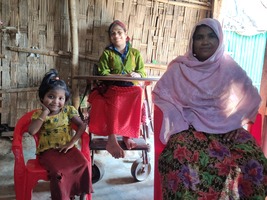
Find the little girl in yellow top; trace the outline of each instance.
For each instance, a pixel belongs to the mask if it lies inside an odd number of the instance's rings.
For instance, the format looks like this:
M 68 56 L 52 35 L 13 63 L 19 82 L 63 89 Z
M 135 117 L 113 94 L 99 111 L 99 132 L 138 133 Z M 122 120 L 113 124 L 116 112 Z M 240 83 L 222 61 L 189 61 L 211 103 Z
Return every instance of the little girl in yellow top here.
M 50 180 L 50 188 L 52 200 L 58 200 L 73 199 L 75 195 L 81 195 L 81 199 L 91 191 L 90 185 L 89 168 L 88 162 L 81 152 L 75 147 L 75 143 L 80 137 L 85 130 L 86 126 L 80 118 L 76 109 L 72 106 L 65 105 L 70 96 L 70 92 L 65 82 L 58 78 L 58 73 L 54 68 L 45 75 L 39 88 L 39 96 L 41 103 L 42 109 L 38 110 L 34 113 L 29 127 L 28 132 L 33 135 L 37 133 L 39 134 L 39 143 L 36 154 L 38 155 L 40 164 L 47 170 Z M 72 138 L 70 134 L 71 130 L 71 123 L 74 123 L 77 127 L 76 133 Z

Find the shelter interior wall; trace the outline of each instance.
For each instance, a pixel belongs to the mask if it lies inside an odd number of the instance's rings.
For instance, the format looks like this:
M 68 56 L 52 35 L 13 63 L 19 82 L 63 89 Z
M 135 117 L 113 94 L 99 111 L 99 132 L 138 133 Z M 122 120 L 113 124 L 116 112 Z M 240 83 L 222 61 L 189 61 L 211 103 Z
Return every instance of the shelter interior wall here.
M 71 88 L 71 48 L 72 50 L 68 0 L 44 0 L 40 1 L 30 0 L 0 0 L 0 20 L 4 23 L 0 28 L 0 79 L 0 110 L 1 124 L 7 124 L 13 128 L 18 118 L 28 111 L 39 107 L 37 89 L 43 76 L 49 69 L 54 68 L 58 69 L 61 78 L 68 82 Z M 158 66 L 165 65 L 176 56 L 184 53 L 187 47 L 190 31 L 193 25 L 202 18 L 211 16 L 212 0 L 177 1 L 155 0 L 76 0 L 76 8 L 78 24 L 79 48 L 79 66 L 77 74 L 83 75 L 88 74 L 92 74 L 93 66 L 98 60 L 103 50 L 109 43 L 107 30 L 109 25 L 113 20 L 118 19 L 124 22 L 128 28 L 128 34 L 131 40 L 133 47 L 139 49 L 147 65 L 151 65 Z M 155 67 L 148 67 L 148 75 L 162 74 L 162 69 Z M 87 83 L 81 82 L 81 92 Z

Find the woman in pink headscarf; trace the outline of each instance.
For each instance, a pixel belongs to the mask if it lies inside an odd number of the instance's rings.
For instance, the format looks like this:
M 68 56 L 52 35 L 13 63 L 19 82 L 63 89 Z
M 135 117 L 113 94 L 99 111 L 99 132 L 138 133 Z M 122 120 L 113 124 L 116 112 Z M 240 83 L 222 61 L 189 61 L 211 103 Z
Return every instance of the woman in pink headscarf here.
M 241 127 L 246 124 L 254 121 L 261 100 L 256 88 L 252 84 L 251 80 L 237 63 L 228 55 L 224 51 L 222 27 L 218 21 L 210 18 L 206 18 L 197 23 L 193 30 L 187 53 L 183 56 L 179 56 L 170 63 L 166 72 L 157 83 L 153 91 L 153 100 L 155 104 L 163 113 L 162 125 L 159 137 L 161 142 L 166 145 L 159 158 L 158 167 L 161 178 L 163 200 L 184 199 L 264 199 L 267 194 L 267 160 L 251 134 Z

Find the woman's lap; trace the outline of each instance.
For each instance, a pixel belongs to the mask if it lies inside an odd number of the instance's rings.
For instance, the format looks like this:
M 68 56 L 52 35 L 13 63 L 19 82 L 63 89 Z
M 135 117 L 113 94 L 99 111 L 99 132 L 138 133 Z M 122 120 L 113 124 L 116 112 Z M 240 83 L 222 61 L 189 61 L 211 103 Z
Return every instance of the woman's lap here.
M 252 199 L 258 197 L 263 199 L 267 190 L 266 182 L 267 180 L 267 161 L 262 152 L 259 146 L 257 146 L 254 139 L 248 132 L 244 130 L 239 138 L 233 142 L 223 140 L 223 134 L 214 135 L 200 132 L 191 129 L 181 132 L 172 136 L 159 158 L 159 169 L 162 180 L 163 199 L 185 199 L 187 198 L 196 199 Z
M 90 119 L 89 126 L 92 133 L 105 136 L 112 134 L 117 134 L 122 136 L 133 137 L 139 137 L 140 126 L 141 118 L 142 94 L 142 88 L 137 86 L 127 87 L 122 87 L 112 86 L 102 95 L 96 90 L 91 93 L 89 97 L 89 103 L 91 104 Z

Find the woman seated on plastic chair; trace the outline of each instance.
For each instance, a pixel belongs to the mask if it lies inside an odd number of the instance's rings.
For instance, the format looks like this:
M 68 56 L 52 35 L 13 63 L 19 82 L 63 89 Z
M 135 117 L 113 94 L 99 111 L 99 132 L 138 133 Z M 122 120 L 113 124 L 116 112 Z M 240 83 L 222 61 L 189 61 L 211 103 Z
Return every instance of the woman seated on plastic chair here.
M 179 56 L 170 63 L 166 72 L 157 83 L 153 92 L 153 99 L 155 104 L 163 113 L 160 135 L 154 137 L 160 137 L 161 142 L 166 145 L 158 160 L 158 168 L 161 179 L 161 189 L 164 200 L 185 199 L 259 199 L 264 200 L 267 193 L 267 161 L 260 147 L 256 143 L 252 135 L 241 127 L 255 119 L 261 99 L 256 89 L 245 72 L 230 56 L 224 53 L 222 26 L 216 19 L 207 18 L 200 21 L 193 30 L 188 51 L 184 56 Z
M 137 144 L 132 139 L 140 136 L 140 127 L 141 115 L 142 99 L 143 89 L 131 82 L 122 82 L 114 81 L 107 84 L 107 88 L 105 91 L 95 89 L 89 96 L 88 101 L 91 105 L 89 128 L 90 132 L 97 135 L 108 136 L 108 139 L 106 149 L 114 158 L 122 158 L 126 155 L 123 150 L 117 142 L 117 135 L 123 136 L 123 140 L 128 150 L 129 149 L 135 148 Z M 127 35 L 126 28 L 122 22 L 115 20 L 109 27 L 108 31 L 111 43 L 104 51 L 99 61 L 98 72 L 101 76 L 123 75 L 131 77 L 145 77 L 146 75 L 143 60 L 140 53 L 137 49 L 132 48 Z

